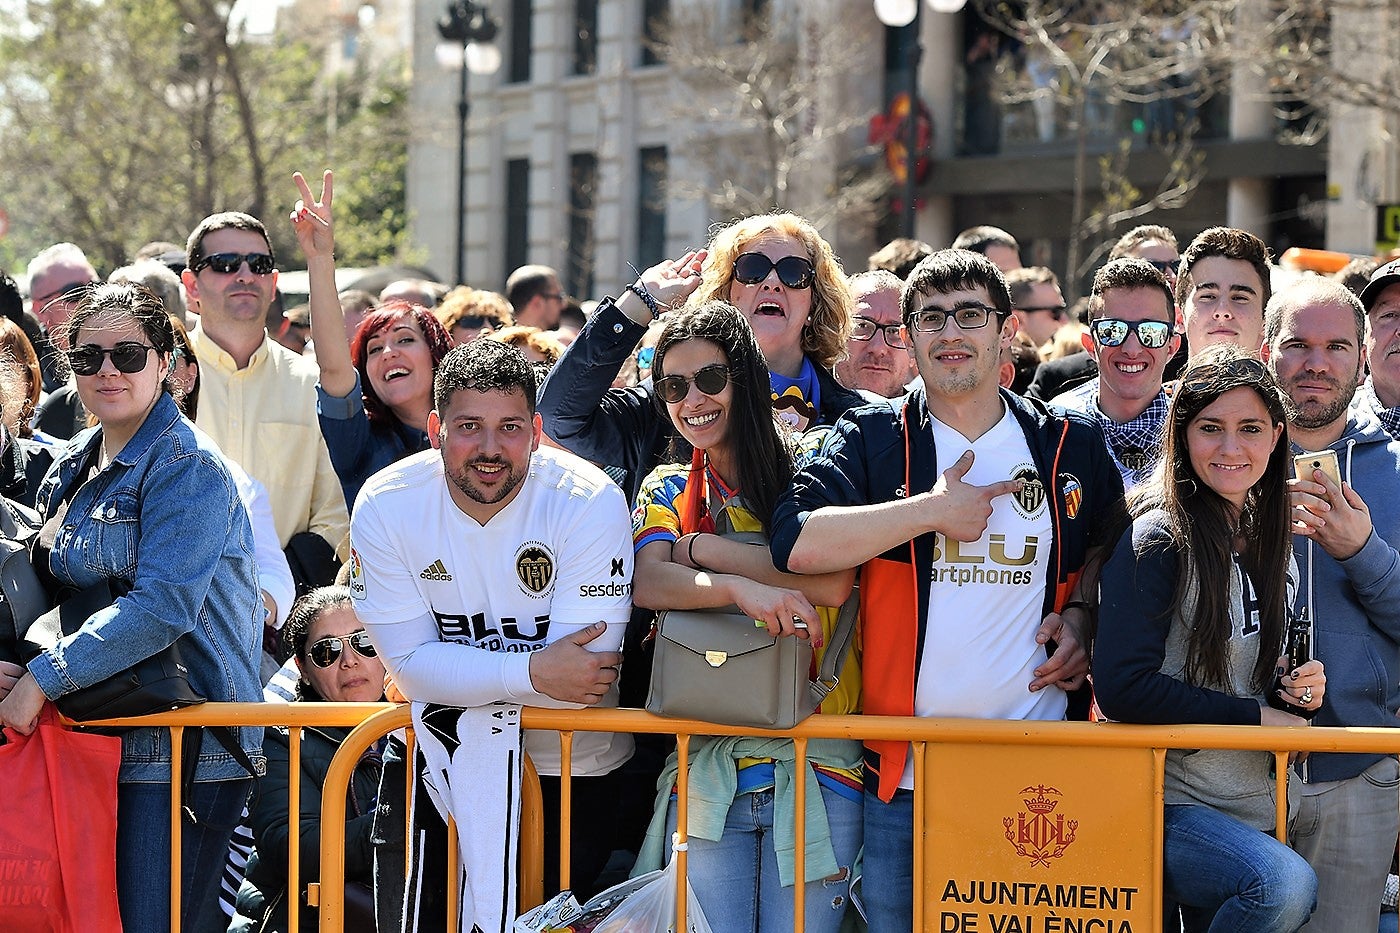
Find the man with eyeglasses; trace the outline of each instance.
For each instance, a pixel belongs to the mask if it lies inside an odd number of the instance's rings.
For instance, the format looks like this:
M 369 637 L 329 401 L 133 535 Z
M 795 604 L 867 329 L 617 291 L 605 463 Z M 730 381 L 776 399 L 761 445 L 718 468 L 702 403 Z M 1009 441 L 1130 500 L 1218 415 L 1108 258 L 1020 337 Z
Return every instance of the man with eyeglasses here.
M 819 460 L 799 472 L 775 510 L 770 544 L 775 566 L 787 572 L 819 573 L 861 567 L 864 712 L 879 715 L 1035 720 L 1064 719 L 1089 667 L 1082 639 L 1096 593 L 1097 568 L 1123 515 L 1123 487 L 1097 425 L 1083 415 L 1047 409 L 999 388 L 1000 355 L 1018 329 L 1005 279 L 987 258 L 964 250 L 944 250 L 919 263 L 902 292 L 902 320 L 923 383 L 904 398 L 851 411 L 838 423 Z M 908 742 L 866 742 L 863 899 L 872 933 L 913 930 L 913 767 Z
M 1360 300 L 1339 281 L 1310 275 L 1273 296 L 1265 315 L 1263 356 L 1288 398 L 1288 428 L 1294 454 L 1323 451 L 1336 453 L 1341 485 L 1321 469 L 1307 469 L 1290 483 L 1295 555 L 1301 574 L 1293 611 L 1306 614 L 1314 627 L 1313 650 L 1327 670 L 1327 697 L 1313 722 L 1320 726 L 1396 727 L 1400 702 L 1400 550 L 1400 449 L 1371 410 L 1351 404 L 1364 368 L 1367 319 Z M 1297 807 L 1289 844 L 1308 860 L 1318 876 L 1317 907 L 1304 930 L 1319 933 L 1372 929 L 1377 925 L 1382 893 L 1400 829 L 1400 812 L 1397 808 L 1400 768 L 1394 755 L 1312 753 L 1298 769 L 1302 779 L 1301 794 L 1289 793 L 1289 804 Z
M 548 332 L 557 327 L 565 301 L 556 270 L 548 266 L 534 264 L 519 267 L 509 275 L 506 285 L 506 297 L 512 307 L 514 324 L 535 327 Z
M 66 440 L 86 427 L 86 415 L 63 357 L 66 346 L 65 327 L 84 289 L 100 280 L 81 248 L 71 243 L 59 243 L 44 249 L 28 264 L 31 311 L 43 329 L 42 337 L 33 345 L 40 362 L 44 396 L 35 409 L 33 426 L 54 437 Z
M 895 275 L 883 269 L 851 275 L 848 280 L 855 299 L 855 316 L 847 346 L 847 357 L 836 364 L 834 371 L 838 381 L 848 388 L 863 391 L 882 398 L 896 398 L 906 394 L 908 384 L 918 375 L 913 359 L 907 348 L 900 315 L 900 295 L 904 283 Z
M 304 537 L 288 555 L 295 572 L 306 564 L 299 558 L 312 554 L 331 562 L 348 554 L 348 510 L 317 420 L 315 388 L 319 374 L 314 364 L 275 342 L 264 326 L 278 282 L 275 261 L 265 227 L 255 217 L 239 212 L 224 212 L 207 217 L 191 232 L 187 245 L 187 267 L 181 276 L 190 305 L 199 311 L 199 324 L 189 332 L 189 342 L 200 364 L 200 402 L 196 422 L 230 458 L 266 487 L 281 547 L 287 548 L 295 536 L 308 533 L 325 542 L 325 548 Z M 317 585 L 332 582 L 317 578 L 298 581 Z
M 1145 260 L 1125 257 L 1108 262 L 1094 276 L 1089 305 L 1089 331 L 1081 338 L 1087 351 L 1097 363 L 1099 376 L 1057 397 L 1050 403 L 1097 418 L 1125 487 L 1131 489 L 1146 480 L 1161 457 L 1162 431 L 1169 400 L 1163 389 L 1164 370 L 1181 341 L 1175 333 L 1175 309 L 1164 275 Z
M 1019 330 L 1029 336 L 1038 348 L 1044 346 L 1068 320 L 1067 308 L 1056 276 L 1052 270 L 1042 266 L 1015 269 L 1005 274 L 1007 287 L 1010 291 L 1013 313 L 1017 320 Z

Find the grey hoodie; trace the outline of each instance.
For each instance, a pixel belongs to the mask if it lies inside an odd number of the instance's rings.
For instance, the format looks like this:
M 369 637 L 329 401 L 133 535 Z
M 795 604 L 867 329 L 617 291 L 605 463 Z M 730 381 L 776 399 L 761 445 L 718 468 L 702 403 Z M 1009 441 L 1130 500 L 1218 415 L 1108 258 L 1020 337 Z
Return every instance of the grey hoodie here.
M 1339 562 L 1308 538 L 1295 536 L 1294 548 L 1301 575 L 1295 609 L 1307 608 L 1314 623 L 1314 652 L 1326 669 L 1327 685 L 1324 703 L 1314 723 L 1320 726 L 1396 727 L 1400 702 L 1400 555 L 1394 545 L 1400 543 L 1400 445 L 1382 429 L 1373 393 L 1357 393 L 1344 433 L 1330 448 L 1338 452 L 1343 477 L 1368 506 L 1374 529 L 1359 553 Z M 1309 757 L 1306 772 L 1310 781 L 1333 781 L 1355 777 L 1384 755 L 1319 753 Z

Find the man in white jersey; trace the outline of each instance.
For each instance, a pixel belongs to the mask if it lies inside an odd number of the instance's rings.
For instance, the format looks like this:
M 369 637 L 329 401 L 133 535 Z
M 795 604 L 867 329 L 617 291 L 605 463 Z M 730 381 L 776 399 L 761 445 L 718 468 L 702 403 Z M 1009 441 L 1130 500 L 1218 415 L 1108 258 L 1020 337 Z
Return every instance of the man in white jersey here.
M 902 293 L 903 323 L 923 383 L 904 398 L 851 411 L 837 425 L 820 458 L 799 472 L 774 512 L 771 548 L 775 566 L 785 571 L 815 573 L 861 566 L 863 712 L 878 715 L 1053 720 L 1065 718 L 1072 690 L 1082 685 L 1088 664 L 1082 641 L 1102 552 L 1120 525 L 1124 491 L 1097 424 L 1082 415 L 1049 410 L 998 388 L 999 357 L 1018 329 L 1006 283 L 989 259 L 964 250 L 943 250 L 921 261 Z M 866 741 L 863 900 L 871 933 L 913 930 L 913 774 L 908 742 Z
M 631 607 L 632 554 L 629 513 L 620 489 L 595 467 L 566 452 L 542 447 L 533 368 L 514 347 L 481 339 L 454 349 L 438 366 L 428 430 L 434 449 L 409 457 L 370 478 L 359 495 L 353 516 L 351 589 L 358 612 L 399 688 L 411 700 L 456 707 L 506 702 L 558 708 L 615 704 L 619 650 Z M 572 879 L 574 890 L 588 890 L 611 853 L 618 794 L 614 772 L 633 752 L 630 734 L 577 733 L 573 738 Z M 524 745 L 538 767 L 545 793 L 547 876 L 557 871 L 557 827 L 549 815 L 558 812 L 560 752 L 558 733 L 530 731 Z

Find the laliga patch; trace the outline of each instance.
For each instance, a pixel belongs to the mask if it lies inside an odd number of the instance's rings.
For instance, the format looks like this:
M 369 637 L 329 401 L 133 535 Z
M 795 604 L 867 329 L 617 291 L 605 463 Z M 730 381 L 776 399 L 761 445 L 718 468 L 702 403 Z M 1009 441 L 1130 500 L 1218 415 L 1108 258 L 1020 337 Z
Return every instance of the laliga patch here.
M 1065 505 L 1066 515 L 1070 520 L 1075 518 L 1082 504 L 1083 491 L 1080 481 L 1073 474 L 1063 473 L 1058 476 L 1061 487 Z
M 1034 467 L 1029 464 L 1022 464 L 1013 469 L 1010 479 L 1023 481 L 1022 489 L 1012 495 L 1012 503 L 1017 512 L 1024 518 L 1029 519 L 1041 511 L 1045 504 L 1046 490 Z
M 364 573 L 361 559 L 357 551 L 352 547 L 350 553 L 350 564 L 349 587 L 352 597 L 356 600 L 364 600 L 366 596 Z
M 524 544 L 517 551 L 515 561 L 516 572 L 522 590 L 527 596 L 542 597 L 549 594 L 555 578 L 555 564 L 553 555 L 547 546 L 539 542 L 530 541 Z

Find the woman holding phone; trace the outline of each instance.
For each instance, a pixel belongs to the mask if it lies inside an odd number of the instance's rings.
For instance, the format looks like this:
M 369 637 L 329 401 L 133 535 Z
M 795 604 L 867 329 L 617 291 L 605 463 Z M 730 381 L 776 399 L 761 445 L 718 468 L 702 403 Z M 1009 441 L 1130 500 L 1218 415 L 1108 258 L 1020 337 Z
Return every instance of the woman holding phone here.
M 1168 412 L 1162 462 L 1153 478 L 1133 495 L 1133 527 L 1119 542 L 1104 568 L 1092 673 L 1097 701 L 1108 718 L 1127 722 L 1304 726 L 1323 702 L 1327 682 L 1320 660 L 1291 665 L 1283 651 L 1295 579 L 1287 484 L 1291 470 L 1283 394 L 1264 365 L 1234 347 L 1208 347 L 1183 373 Z M 1291 933 L 1305 924 L 1316 903 L 1316 877 L 1306 861 L 1272 835 L 1276 817 L 1272 753 L 1259 751 L 1173 749 L 1166 758 L 1164 887 L 1168 901 L 1180 904 L 1186 931 Z

